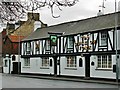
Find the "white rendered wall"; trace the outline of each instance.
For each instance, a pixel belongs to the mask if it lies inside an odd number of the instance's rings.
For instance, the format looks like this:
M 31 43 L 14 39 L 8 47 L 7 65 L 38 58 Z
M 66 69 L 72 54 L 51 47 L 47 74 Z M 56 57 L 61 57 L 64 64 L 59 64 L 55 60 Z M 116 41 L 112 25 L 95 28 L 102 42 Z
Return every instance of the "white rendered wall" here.
M 61 69 L 61 75 L 74 76 L 79 76 L 84 77 L 85 75 L 85 61 L 84 57 L 78 56 L 77 57 L 77 67 L 72 68 L 74 67 L 67 67 L 67 58 L 65 57 L 61 57 L 60 63 L 61 67 L 60 65 Z M 79 58 L 82 58 L 83 60 L 83 66 L 81 67 L 79 67 Z
M 120 30 L 118 30 L 117 33 L 117 50 L 120 50 Z M 115 43 L 115 45 L 116 45 L 116 44 Z
M 90 66 L 90 77 L 102 78 L 106 78 L 115 79 L 116 78 L 116 74 L 115 72 L 114 74 L 112 69 L 110 70 L 103 70 L 105 69 L 101 70 L 97 69 L 97 56 L 91 56 L 90 60 L 90 64 L 92 62 L 94 62 L 94 66 Z M 112 68 L 115 63 L 116 65 L 115 56 L 115 55 L 112 55 Z
M 11 60 L 7 57 L 5 58 L 3 58 L 3 73 L 9 73 L 9 60 Z M 7 60 L 7 66 L 5 68 L 5 60 Z
M 54 72 L 54 71 L 53 67 L 54 69 L 53 65 L 54 66 L 52 62 L 52 67 L 48 66 L 50 67 L 42 67 L 41 65 L 42 63 L 42 59 L 40 58 L 35 57 L 37 58 L 30 58 L 30 66 L 24 66 L 24 58 L 21 58 L 21 73 L 32 73 L 45 74 L 53 74 Z

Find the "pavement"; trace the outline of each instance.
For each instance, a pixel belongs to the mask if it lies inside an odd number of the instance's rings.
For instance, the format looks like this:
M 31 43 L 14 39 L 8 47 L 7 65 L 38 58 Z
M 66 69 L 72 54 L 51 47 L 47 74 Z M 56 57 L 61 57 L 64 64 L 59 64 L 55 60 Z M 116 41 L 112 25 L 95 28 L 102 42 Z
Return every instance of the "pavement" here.
M 19 74 L 1 74 L 3 75 L 7 75 L 19 77 L 33 78 L 42 79 L 55 80 L 71 81 L 78 82 L 92 83 L 105 84 L 118 85 L 120 85 L 120 81 L 119 83 L 114 80 L 109 80 L 95 79 L 85 78 L 71 77 L 65 77 L 61 76 L 63 77 L 59 76 L 49 76 L 37 75 L 33 75 Z

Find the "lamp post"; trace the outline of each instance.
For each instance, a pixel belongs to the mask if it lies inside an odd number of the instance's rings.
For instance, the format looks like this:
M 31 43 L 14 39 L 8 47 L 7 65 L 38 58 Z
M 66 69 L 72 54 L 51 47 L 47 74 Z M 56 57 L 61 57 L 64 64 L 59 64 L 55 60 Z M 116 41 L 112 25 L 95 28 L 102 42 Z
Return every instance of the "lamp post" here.
M 116 0 L 115 1 L 115 38 L 116 50 L 116 81 L 118 84 L 119 77 L 119 73 L 118 60 L 118 53 L 117 48 L 118 44 L 117 39 L 117 31 L 118 21 L 118 17 L 117 8 L 117 4 Z

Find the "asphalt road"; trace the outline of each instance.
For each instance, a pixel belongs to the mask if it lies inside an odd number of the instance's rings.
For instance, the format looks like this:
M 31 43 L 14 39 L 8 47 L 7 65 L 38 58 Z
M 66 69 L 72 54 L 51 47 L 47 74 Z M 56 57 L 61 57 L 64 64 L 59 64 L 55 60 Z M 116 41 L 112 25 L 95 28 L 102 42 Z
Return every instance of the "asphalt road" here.
M 2 88 L 115 88 L 119 87 L 115 85 L 106 84 L 90 83 L 80 82 L 66 81 L 56 80 L 52 80 L 42 79 L 32 78 L 20 77 L 9 75 L 4 75 L 3 73 L 2 78 Z

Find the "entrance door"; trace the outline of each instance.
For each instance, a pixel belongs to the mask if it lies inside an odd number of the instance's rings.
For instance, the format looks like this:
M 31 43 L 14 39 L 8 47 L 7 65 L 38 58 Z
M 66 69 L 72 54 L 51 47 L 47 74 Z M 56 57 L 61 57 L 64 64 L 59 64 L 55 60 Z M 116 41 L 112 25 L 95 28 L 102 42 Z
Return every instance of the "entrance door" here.
M 85 77 L 88 78 L 90 77 L 90 55 L 85 55 Z
M 13 62 L 13 72 L 11 73 L 16 74 L 18 74 L 18 70 L 20 74 L 21 72 L 21 62 L 17 63 L 19 62 Z M 18 63 L 19 65 L 19 71 L 18 68 Z

